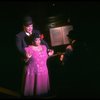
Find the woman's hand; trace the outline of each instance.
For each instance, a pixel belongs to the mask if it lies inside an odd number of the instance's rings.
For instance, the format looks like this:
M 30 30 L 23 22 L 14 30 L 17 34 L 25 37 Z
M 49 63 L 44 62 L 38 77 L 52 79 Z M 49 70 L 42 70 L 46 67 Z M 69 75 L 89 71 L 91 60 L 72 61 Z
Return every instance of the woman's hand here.
M 26 54 L 26 58 L 23 60 L 27 63 L 28 62 L 32 55 L 28 54 Z
M 54 50 L 49 49 L 48 54 L 50 56 L 54 54 Z
M 28 59 L 31 58 L 32 55 L 28 54 L 26 54 L 26 56 Z

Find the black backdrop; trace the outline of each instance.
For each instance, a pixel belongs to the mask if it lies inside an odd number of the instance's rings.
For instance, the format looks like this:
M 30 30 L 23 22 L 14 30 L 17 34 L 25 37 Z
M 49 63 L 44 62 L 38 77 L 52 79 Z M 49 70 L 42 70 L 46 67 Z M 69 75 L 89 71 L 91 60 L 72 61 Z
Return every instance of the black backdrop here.
M 12 2 L 14 1 L 6 2 L 0 2 L 0 86 L 3 87 L 8 88 L 12 90 L 19 91 L 19 67 L 22 67 L 17 64 L 17 55 L 15 41 L 15 35 L 20 31 L 21 27 L 20 22 L 22 17 L 27 14 L 32 15 L 33 18 L 36 23 L 38 28 L 43 32 L 45 30 L 43 25 L 47 24 L 45 20 L 50 16 L 56 15 L 57 14 L 61 14 L 65 16 L 66 17 L 70 17 L 71 22 L 77 31 L 80 38 L 86 42 L 88 48 L 88 52 L 89 56 L 86 55 L 86 59 L 88 60 L 85 65 L 84 67 L 86 70 L 85 69 L 83 73 L 84 73 L 82 78 L 80 77 L 78 81 L 82 81 L 83 80 L 88 88 L 91 90 L 93 89 L 98 94 L 100 90 L 100 82 L 99 78 L 100 74 L 99 51 L 100 51 L 99 46 L 99 41 L 100 43 L 99 36 L 100 30 L 99 26 L 100 20 L 100 2 L 86 1 L 88 2 L 63 2 L 65 1 L 59 2 L 39 2 L 41 1 L 35 2 L 26 2 L 22 1 L 16 2 L 18 1 Z M 48 43 L 51 41 L 47 41 Z M 52 64 L 55 65 L 56 63 Z

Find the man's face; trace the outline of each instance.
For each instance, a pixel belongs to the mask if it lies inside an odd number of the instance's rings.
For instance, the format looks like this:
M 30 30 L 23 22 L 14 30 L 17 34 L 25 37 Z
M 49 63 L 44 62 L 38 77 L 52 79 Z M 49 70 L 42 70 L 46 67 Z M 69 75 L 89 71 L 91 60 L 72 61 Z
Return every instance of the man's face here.
M 24 30 L 29 33 L 31 34 L 33 30 L 33 24 L 26 26 L 24 26 Z

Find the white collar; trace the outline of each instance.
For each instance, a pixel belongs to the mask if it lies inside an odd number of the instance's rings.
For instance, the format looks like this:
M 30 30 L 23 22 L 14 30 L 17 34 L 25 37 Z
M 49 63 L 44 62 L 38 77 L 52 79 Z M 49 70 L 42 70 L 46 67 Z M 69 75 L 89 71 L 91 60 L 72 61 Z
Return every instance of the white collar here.
M 29 36 L 31 35 L 27 32 L 25 32 L 27 36 Z

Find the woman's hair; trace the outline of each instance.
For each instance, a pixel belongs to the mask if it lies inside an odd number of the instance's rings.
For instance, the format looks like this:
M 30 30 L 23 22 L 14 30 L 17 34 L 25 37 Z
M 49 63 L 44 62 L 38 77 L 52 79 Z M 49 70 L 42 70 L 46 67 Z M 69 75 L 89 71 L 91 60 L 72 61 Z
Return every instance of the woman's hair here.
M 41 35 L 37 34 L 32 35 L 34 34 L 30 35 L 32 36 L 26 37 L 26 43 L 29 45 L 33 43 L 31 42 L 34 42 L 36 38 L 40 38 L 40 36 Z
M 35 34 L 31 36 L 31 41 L 34 42 L 36 38 L 40 38 L 40 35 L 39 34 Z

